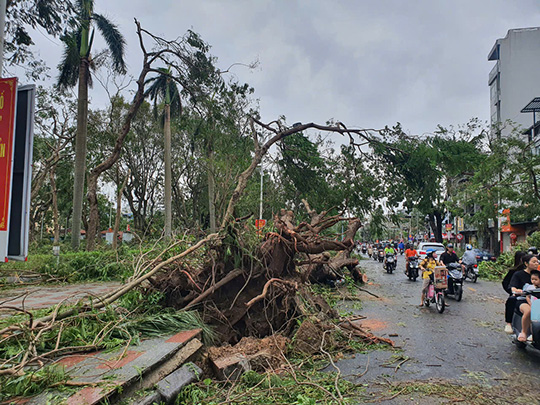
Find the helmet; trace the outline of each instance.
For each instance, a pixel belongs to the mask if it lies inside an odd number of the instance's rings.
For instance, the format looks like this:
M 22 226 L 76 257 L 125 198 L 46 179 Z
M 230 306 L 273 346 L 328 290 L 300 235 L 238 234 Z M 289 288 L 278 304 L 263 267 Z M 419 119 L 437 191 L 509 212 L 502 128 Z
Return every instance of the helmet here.
M 466 250 L 472 250 L 472 245 L 471 244 L 467 244 L 466 246 Z
M 532 254 L 536 254 L 534 255 L 538 254 L 538 251 L 537 247 L 534 246 L 530 246 L 528 249 L 527 253 Z
M 453 248 L 453 244 L 451 243 L 450 242 L 447 246 L 447 248 Z
M 433 255 L 435 251 L 436 250 L 432 248 L 428 248 L 427 250 L 426 248 L 426 256 L 429 257 L 433 257 Z

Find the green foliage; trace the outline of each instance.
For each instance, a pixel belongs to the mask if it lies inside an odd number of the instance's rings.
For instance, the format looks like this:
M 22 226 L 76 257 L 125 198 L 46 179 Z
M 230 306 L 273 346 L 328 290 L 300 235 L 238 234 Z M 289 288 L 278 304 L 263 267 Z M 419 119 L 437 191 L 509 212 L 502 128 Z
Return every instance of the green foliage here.
M 71 282 L 95 280 L 105 281 L 116 280 L 122 280 L 129 276 L 132 272 L 131 262 L 133 258 L 132 254 L 127 253 L 119 260 L 117 260 L 116 253 L 111 250 L 103 251 L 99 251 L 88 252 L 82 251 L 61 253 L 58 258 L 52 254 L 29 254 L 27 262 L 10 262 L 6 263 L 2 270 L 7 271 L 29 271 L 51 276 L 62 280 Z
M 0 402 L 14 397 L 27 397 L 32 396 L 41 392 L 48 387 L 54 384 L 58 384 L 69 380 L 69 376 L 65 373 L 64 368 L 53 365 L 49 366 L 46 366 L 36 371 L 27 373 L 21 376 L 16 377 L 0 376 L 0 385 L 2 388 L 0 391 Z
M 233 384 L 212 382 L 208 380 L 188 385 L 181 391 L 176 400 L 176 404 L 206 404 L 210 405 L 223 403 L 227 400 L 238 405 L 259 404 L 309 404 L 322 403 L 333 404 L 338 403 L 332 398 L 339 398 L 338 388 L 344 399 L 344 403 L 356 403 L 353 398 L 358 395 L 364 390 L 343 378 L 339 378 L 336 383 L 336 373 L 329 373 L 306 369 L 296 373 L 286 372 L 279 375 L 272 373 L 260 374 L 253 371 L 249 371 L 243 374 L 239 382 Z
M 490 280 L 498 280 L 502 279 L 508 270 L 508 267 L 498 263 L 494 263 L 489 261 L 484 261 L 478 264 L 479 276 L 480 278 L 484 278 Z

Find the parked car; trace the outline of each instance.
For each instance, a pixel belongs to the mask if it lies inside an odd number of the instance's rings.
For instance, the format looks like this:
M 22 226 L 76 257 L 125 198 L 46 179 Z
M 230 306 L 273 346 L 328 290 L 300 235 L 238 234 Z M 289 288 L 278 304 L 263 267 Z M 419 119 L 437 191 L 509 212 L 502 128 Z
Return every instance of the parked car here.
M 496 256 L 495 255 L 490 253 L 489 251 L 477 248 L 476 248 L 472 250 L 475 252 L 477 261 L 479 263 L 483 261 L 490 261 L 494 262 L 496 260 Z
M 445 247 L 442 243 L 432 242 L 421 242 L 416 249 L 418 253 L 420 260 L 421 260 L 425 259 L 426 255 L 426 250 L 429 249 L 434 249 L 436 254 L 440 257 L 441 254 L 445 252 Z

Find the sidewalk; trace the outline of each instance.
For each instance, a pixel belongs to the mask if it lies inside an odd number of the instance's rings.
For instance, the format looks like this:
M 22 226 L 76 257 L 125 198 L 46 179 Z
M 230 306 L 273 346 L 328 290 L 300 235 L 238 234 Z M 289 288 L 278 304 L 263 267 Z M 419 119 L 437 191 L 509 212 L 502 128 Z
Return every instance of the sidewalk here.
M 88 296 L 95 297 L 99 297 L 118 288 L 123 283 L 117 282 L 94 282 L 90 283 L 71 284 L 48 286 L 26 286 L 0 291 L 0 306 L 7 305 L 23 309 L 40 309 L 54 306 L 63 301 L 65 304 L 70 303 L 74 303 Z

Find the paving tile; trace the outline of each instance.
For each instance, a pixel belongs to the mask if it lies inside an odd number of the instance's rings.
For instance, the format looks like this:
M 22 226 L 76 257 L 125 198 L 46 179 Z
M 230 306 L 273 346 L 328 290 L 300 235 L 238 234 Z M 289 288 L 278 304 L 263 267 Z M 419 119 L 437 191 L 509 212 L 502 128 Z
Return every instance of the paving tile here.
M 81 390 L 67 399 L 66 402 L 67 405 L 92 405 L 97 403 L 104 398 L 104 394 L 103 396 L 104 389 L 100 387 L 86 387 Z
M 113 359 L 103 363 L 96 367 L 98 369 L 117 369 L 122 367 L 126 365 L 134 360 L 144 353 L 140 351 L 127 351 L 124 356 L 120 359 Z
M 63 366 L 66 368 L 71 368 L 85 360 L 96 355 L 96 353 L 91 353 L 93 354 L 81 355 L 70 355 L 62 358 L 55 363 L 55 364 Z
M 192 339 L 201 333 L 201 329 L 194 329 L 196 330 L 184 331 L 183 331 L 177 334 L 166 340 L 167 343 L 183 343 L 188 341 Z

